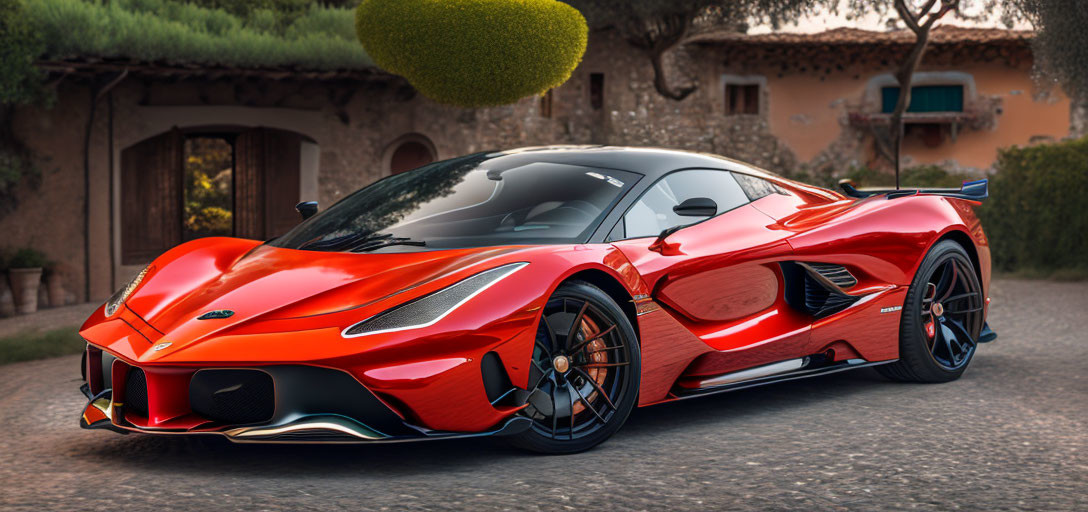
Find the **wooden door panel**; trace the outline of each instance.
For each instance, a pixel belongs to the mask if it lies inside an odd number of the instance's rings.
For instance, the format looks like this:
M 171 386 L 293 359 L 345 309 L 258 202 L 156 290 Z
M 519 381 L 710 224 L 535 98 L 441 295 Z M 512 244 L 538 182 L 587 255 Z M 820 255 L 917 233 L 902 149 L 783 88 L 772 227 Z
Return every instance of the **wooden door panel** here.
M 235 199 L 234 204 L 235 236 L 262 240 L 281 235 L 299 222 L 299 216 L 293 209 L 300 197 L 300 166 L 301 136 L 287 131 L 264 128 L 256 128 L 240 134 L 235 143 Z
M 183 138 L 179 130 L 175 129 L 167 133 L 138 143 L 122 151 L 121 158 L 121 226 L 122 264 L 129 265 L 146 263 L 181 242 L 181 227 L 183 163 Z

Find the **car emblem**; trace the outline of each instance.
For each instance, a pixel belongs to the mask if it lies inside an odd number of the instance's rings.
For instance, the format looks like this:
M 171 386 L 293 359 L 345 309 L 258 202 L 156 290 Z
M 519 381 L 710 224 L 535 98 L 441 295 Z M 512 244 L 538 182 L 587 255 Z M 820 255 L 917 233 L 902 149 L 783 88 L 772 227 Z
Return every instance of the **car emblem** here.
M 209 311 L 199 316 L 197 320 L 223 319 L 228 318 L 234 315 L 234 311 L 230 310 L 212 310 L 214 311 Z
M 171 346 L 173 344 L 170 342 L 164 342 L 153 346 L 151 350 L 155 352 L 161 351 Z

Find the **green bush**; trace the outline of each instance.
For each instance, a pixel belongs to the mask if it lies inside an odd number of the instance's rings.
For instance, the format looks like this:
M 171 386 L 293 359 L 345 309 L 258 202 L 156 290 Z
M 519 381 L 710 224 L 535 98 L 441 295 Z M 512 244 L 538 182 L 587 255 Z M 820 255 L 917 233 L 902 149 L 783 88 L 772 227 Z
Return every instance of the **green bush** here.
M 45 44 L 44 55 L 55 59 L 92 56 L 253 68 L 291 67 L 304 70 L 365 69 L 373 64 L 358 43 L 353 28 L 353 11 L 347 8 L 326 7 L 317 2 L 286 2 L 297 4 L 297 9 L 289 13 L 275 9 L 278 2 L 269 0 L 267 8 L 240 10 L 235 2 L 204 2 L 212 7 L 170 0 L 113 0 L 106 2 L 79 0 L 35 0 L 25 4 L 25 22 L 39 31 Z M 217 7 L 234 6 L 230 12 Z
M 356 11 L 356 27 L 361 44 L 379 67 L 404 77 L 423 94 L 438 102 L 468 107 L 508 104 L 530 95 L 541 94 L 565 82 L 580 62 L 588 41 L 588 29 L 584 18 L 575 8 L 554 0 L 363 0 Z
M 50 262 L 46 256 L 40 251 L 30 248 L 23 248 L 16 251 L 12 257 L 8 260 L 7 265 L 9 269 L 39 268 L 43 268 L 50 266 Z
M 996 269 L 1031 274 L 1075 274 L 1088 270 L 1088 137 L 1073 141 L 1022 148 L 1018 147 L 1001 150 L 996 171 L 990 182 L 990 199 L 978 210 L 991 243 L 992 259 Z

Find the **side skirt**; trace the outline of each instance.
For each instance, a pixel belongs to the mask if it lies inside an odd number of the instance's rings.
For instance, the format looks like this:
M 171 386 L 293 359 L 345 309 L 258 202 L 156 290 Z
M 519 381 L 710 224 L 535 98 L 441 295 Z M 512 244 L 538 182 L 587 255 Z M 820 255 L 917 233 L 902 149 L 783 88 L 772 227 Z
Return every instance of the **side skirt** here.
M 770 384 L 830 374 L 853 369 L 883 365 L 895 362 L 897 359 L 873 362 L 862 359 L 855 359 L 827 364 L 818 364 L 815 357 L 808 357 L 797 360 L 791 360 L 755 368 L 744 370 L 707 379 L 703 382 L 728 382 L 721 385 L 713 385 L 706 387 L 685 388 L 681 387 L 674 388 L 673 399 L 684 399 L 750 388 Z M 761 376 L 745 379 L 743 375 L 758 371 L 762 368 L 785 367 L 792 366 L 800 365 L 799 369 L 783 372 L 777 372 L 772 375 Z M 741 380 L 732 380 L 731 376 L 737 377 Z

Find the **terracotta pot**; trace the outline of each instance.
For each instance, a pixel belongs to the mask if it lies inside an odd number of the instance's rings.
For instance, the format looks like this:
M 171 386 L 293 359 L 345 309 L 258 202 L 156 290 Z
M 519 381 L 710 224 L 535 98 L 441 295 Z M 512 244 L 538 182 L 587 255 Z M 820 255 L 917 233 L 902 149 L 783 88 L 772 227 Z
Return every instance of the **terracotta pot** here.
M 0 275 L 0 318 L 15 316 L 15 312 L 12 294 L 7 280 L 6 275 Z
M 9 270 L 9 279 L 14 299 L 16 314 L 29 314 L 37 311 L 39 290 L 42 272 L 42 268 L 13 268 Z
M 66 291 L 64 288 L 64 280 L 60 274 L 55 272 L 46 277 L 46 286 L 48 294 L 48 305 L 51 307 L 60 307 L 65 305 L 66 301 Z

